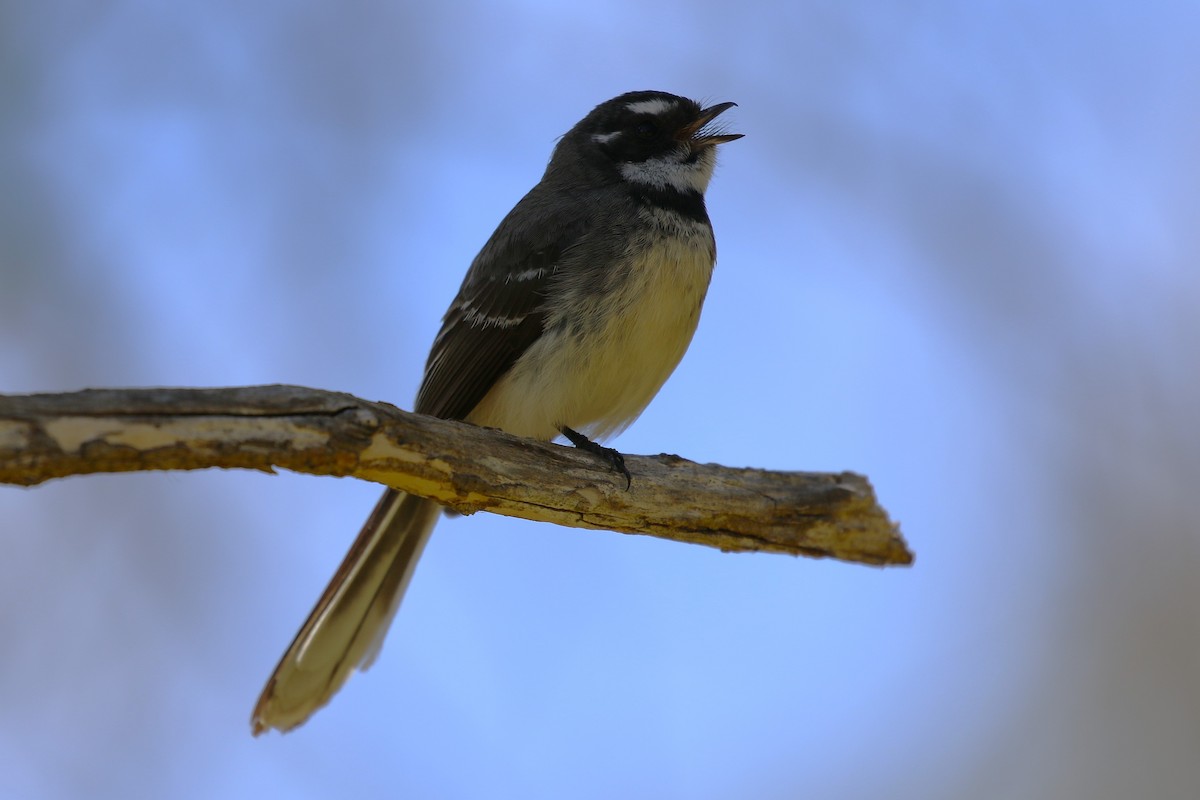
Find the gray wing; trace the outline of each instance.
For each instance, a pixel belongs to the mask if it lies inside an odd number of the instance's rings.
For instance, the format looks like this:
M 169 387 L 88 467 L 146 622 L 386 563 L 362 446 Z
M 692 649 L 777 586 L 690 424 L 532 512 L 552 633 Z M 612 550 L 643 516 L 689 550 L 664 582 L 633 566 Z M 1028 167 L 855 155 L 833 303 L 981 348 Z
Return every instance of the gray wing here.
M 464 419 L 528 348 L 542 335 L 547 315 L 547 293 L 567 251 L 585 235 L 586 227 L 579 203 L 567 202 L 567 209 L 557 210 L 535 188 L 509 213 L 472 264 L 459 291 L 443 319 L 443 325 L 433 344 L 415 406 L 417 412 L 449 419 Z

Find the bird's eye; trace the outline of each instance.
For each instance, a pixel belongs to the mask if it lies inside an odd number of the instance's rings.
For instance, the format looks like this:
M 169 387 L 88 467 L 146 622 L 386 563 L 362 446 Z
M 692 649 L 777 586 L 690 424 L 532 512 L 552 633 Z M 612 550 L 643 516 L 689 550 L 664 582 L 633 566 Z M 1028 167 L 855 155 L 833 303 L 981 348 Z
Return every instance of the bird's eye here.
M 646 140 L 654 137 L 658 130 L 658 126 L 653 121 L 645 120 L 637 124 L 634 129 L 635 134 L 641 139 Z

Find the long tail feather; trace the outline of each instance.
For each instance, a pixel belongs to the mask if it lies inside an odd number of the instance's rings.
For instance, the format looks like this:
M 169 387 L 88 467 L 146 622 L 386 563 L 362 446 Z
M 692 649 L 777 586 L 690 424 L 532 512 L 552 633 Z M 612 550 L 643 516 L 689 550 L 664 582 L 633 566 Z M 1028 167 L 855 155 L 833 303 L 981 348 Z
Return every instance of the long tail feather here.
M 273 727 L 285 732 L 302 724 L 340 689 L 354 668 L 366 669 L 377 656 L 389 626 L 441 509 L 436 503 L 389 489 L 381 498 L 333 578 L 267 682 L 251 717 L 255 736 Z

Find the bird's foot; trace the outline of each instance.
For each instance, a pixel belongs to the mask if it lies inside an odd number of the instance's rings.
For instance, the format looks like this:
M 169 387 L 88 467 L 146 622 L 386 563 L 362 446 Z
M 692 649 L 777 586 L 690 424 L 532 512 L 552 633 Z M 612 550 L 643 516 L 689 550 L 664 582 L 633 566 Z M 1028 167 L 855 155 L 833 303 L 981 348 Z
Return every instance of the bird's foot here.
M 623 455 L 615 449 L 603 446 L 591 440 L 584 435 L 564 425 L 560 431 L 575 447 L 593 454 L 606 461 L 614 471 L 623 475 L 627 482 L 627 491 L 631 486 L 631 474 L 625 464 Z

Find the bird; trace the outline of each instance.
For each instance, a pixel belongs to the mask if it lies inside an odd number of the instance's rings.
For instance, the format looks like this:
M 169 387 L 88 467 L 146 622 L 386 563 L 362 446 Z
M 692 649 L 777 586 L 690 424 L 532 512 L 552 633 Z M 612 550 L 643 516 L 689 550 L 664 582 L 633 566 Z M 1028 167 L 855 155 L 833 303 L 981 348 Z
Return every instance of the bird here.
M 622 431 L 640 415 L 680 362 L 696 330 L 716 260 L 715 240 L 704 198 L 715 167 L 717 146 L 741 138 L 714 121 L 735 102 L 708 105 L 663 91 L 633 91 L 599 104 L 557 141 L 541 179 L 503 219 L 472 262 L 432 344 L 414 408 L 417 413 L 501 429 L 514 435 L 549 441 L 560 436 L 602 458 L 631 485 L 622 454 L 597 442 Z M 265 685 L 251 717 L 253 734 L 294 729 L 327 704 L 356 668 L 364 670 L 375 660 L 420 556 L 442 510 L 434 501 L 388 488 L 381 497 L 334 576 Z

